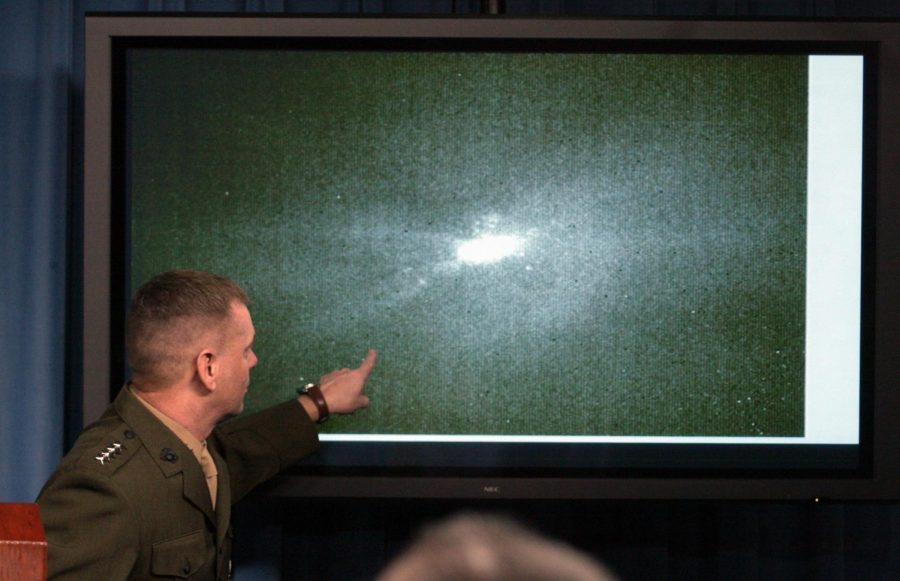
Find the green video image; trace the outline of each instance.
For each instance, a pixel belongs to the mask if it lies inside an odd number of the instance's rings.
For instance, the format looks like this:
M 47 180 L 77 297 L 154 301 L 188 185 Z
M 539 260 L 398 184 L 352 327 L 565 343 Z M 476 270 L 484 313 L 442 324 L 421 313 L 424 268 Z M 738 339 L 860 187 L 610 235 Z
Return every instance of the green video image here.
M 296 387 L 336 367 L 355 366 L 370 346 L 379 350 L 379 361 L 369 383 L 370 409 L 323 424 L 324 432 L 372 434 L 723 436 L 801 436 L 804 431 L 804 315 L 806 244 L 807 56 L 276 51 L 138 51 L 129 62 L 132 285 L 170 268 L 196 268 L 228 275 L 250 292 L 260 360 L 246 401 L 249 412 L 292 398 Z

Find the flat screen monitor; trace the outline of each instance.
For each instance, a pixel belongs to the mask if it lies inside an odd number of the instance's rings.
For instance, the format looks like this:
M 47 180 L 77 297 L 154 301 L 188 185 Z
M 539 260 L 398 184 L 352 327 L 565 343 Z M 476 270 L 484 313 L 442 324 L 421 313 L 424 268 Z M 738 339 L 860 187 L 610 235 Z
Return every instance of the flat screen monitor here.
M 900 491 L 900 460 L 893 426 L 900 410 L 895 390 L 898 304 L 896 236 L 900 97 L 900 27 L 897 23 L 700 21 L 89 16 L 87 20 L 83 354 L 85 413 L 95 415 L 128 376 L 122 341 L 126 306 L 134 289 L 157 273 L 178 267 L 213 271 L 238 281 L 251 296 L 259 360 L 245 404 L 248 414 L 293 397 L 297 387 L 337 367 L 354 367 L 370 346 L 380 353 L 368 385 L 371 407 L 321 425 L 322 450 L 269 485 L 270 494 L 294 496 L 565 498 L 894 498 Z

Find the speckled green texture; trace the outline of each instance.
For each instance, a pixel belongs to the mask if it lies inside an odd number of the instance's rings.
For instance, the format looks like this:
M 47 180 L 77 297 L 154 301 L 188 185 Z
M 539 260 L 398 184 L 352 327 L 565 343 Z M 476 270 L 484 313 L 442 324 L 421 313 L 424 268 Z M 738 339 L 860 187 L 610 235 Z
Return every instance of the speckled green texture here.
M 297 385 L 336 367 L 356 365 L 369 346 L 379 349 L 380 360 L 370 382 L 371 408 L 323 425 L 326 432 L 641 435 L 799 435 L 803 434 L 807 57 L 744 55 L 603 55 L 335 53 L 144 50 L 131 59 L 133 284 L 138 285 L 157 272 L 176 267 L 200 268 L 231 276 L 252 294 L 259 362 L 246 403 L 252 411 L 289 398 Z M 471 264 L 456 259 L 457 244 L 486 233 L 518 236 L 520 251 L 493 263 Z

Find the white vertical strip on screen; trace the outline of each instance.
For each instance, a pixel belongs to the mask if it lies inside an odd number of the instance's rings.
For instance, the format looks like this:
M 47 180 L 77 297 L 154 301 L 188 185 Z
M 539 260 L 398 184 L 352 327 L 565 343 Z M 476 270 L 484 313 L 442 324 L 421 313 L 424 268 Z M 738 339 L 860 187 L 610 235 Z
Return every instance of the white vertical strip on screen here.
M 863 56 L 814 55 L 809 58 L 807 283 L 806 328 L 806 440 L 834 443 L 858 443 L 859 404 L 861 296 L 862 168 Z

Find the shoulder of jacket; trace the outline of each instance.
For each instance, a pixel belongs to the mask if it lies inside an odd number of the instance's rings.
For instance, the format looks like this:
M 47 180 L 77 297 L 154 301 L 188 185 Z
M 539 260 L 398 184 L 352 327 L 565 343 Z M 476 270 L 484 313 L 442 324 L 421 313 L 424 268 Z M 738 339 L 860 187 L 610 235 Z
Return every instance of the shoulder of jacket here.
M 122 421 L 106 425 L 94 425 L 85 430 L 76 442 L 75 446 L 70 453 L 72 467 L 85 468 L 108 474 L 114 473 L 134 458 L 136 453 L 143 445 L 139 436 L 129 425 Z

